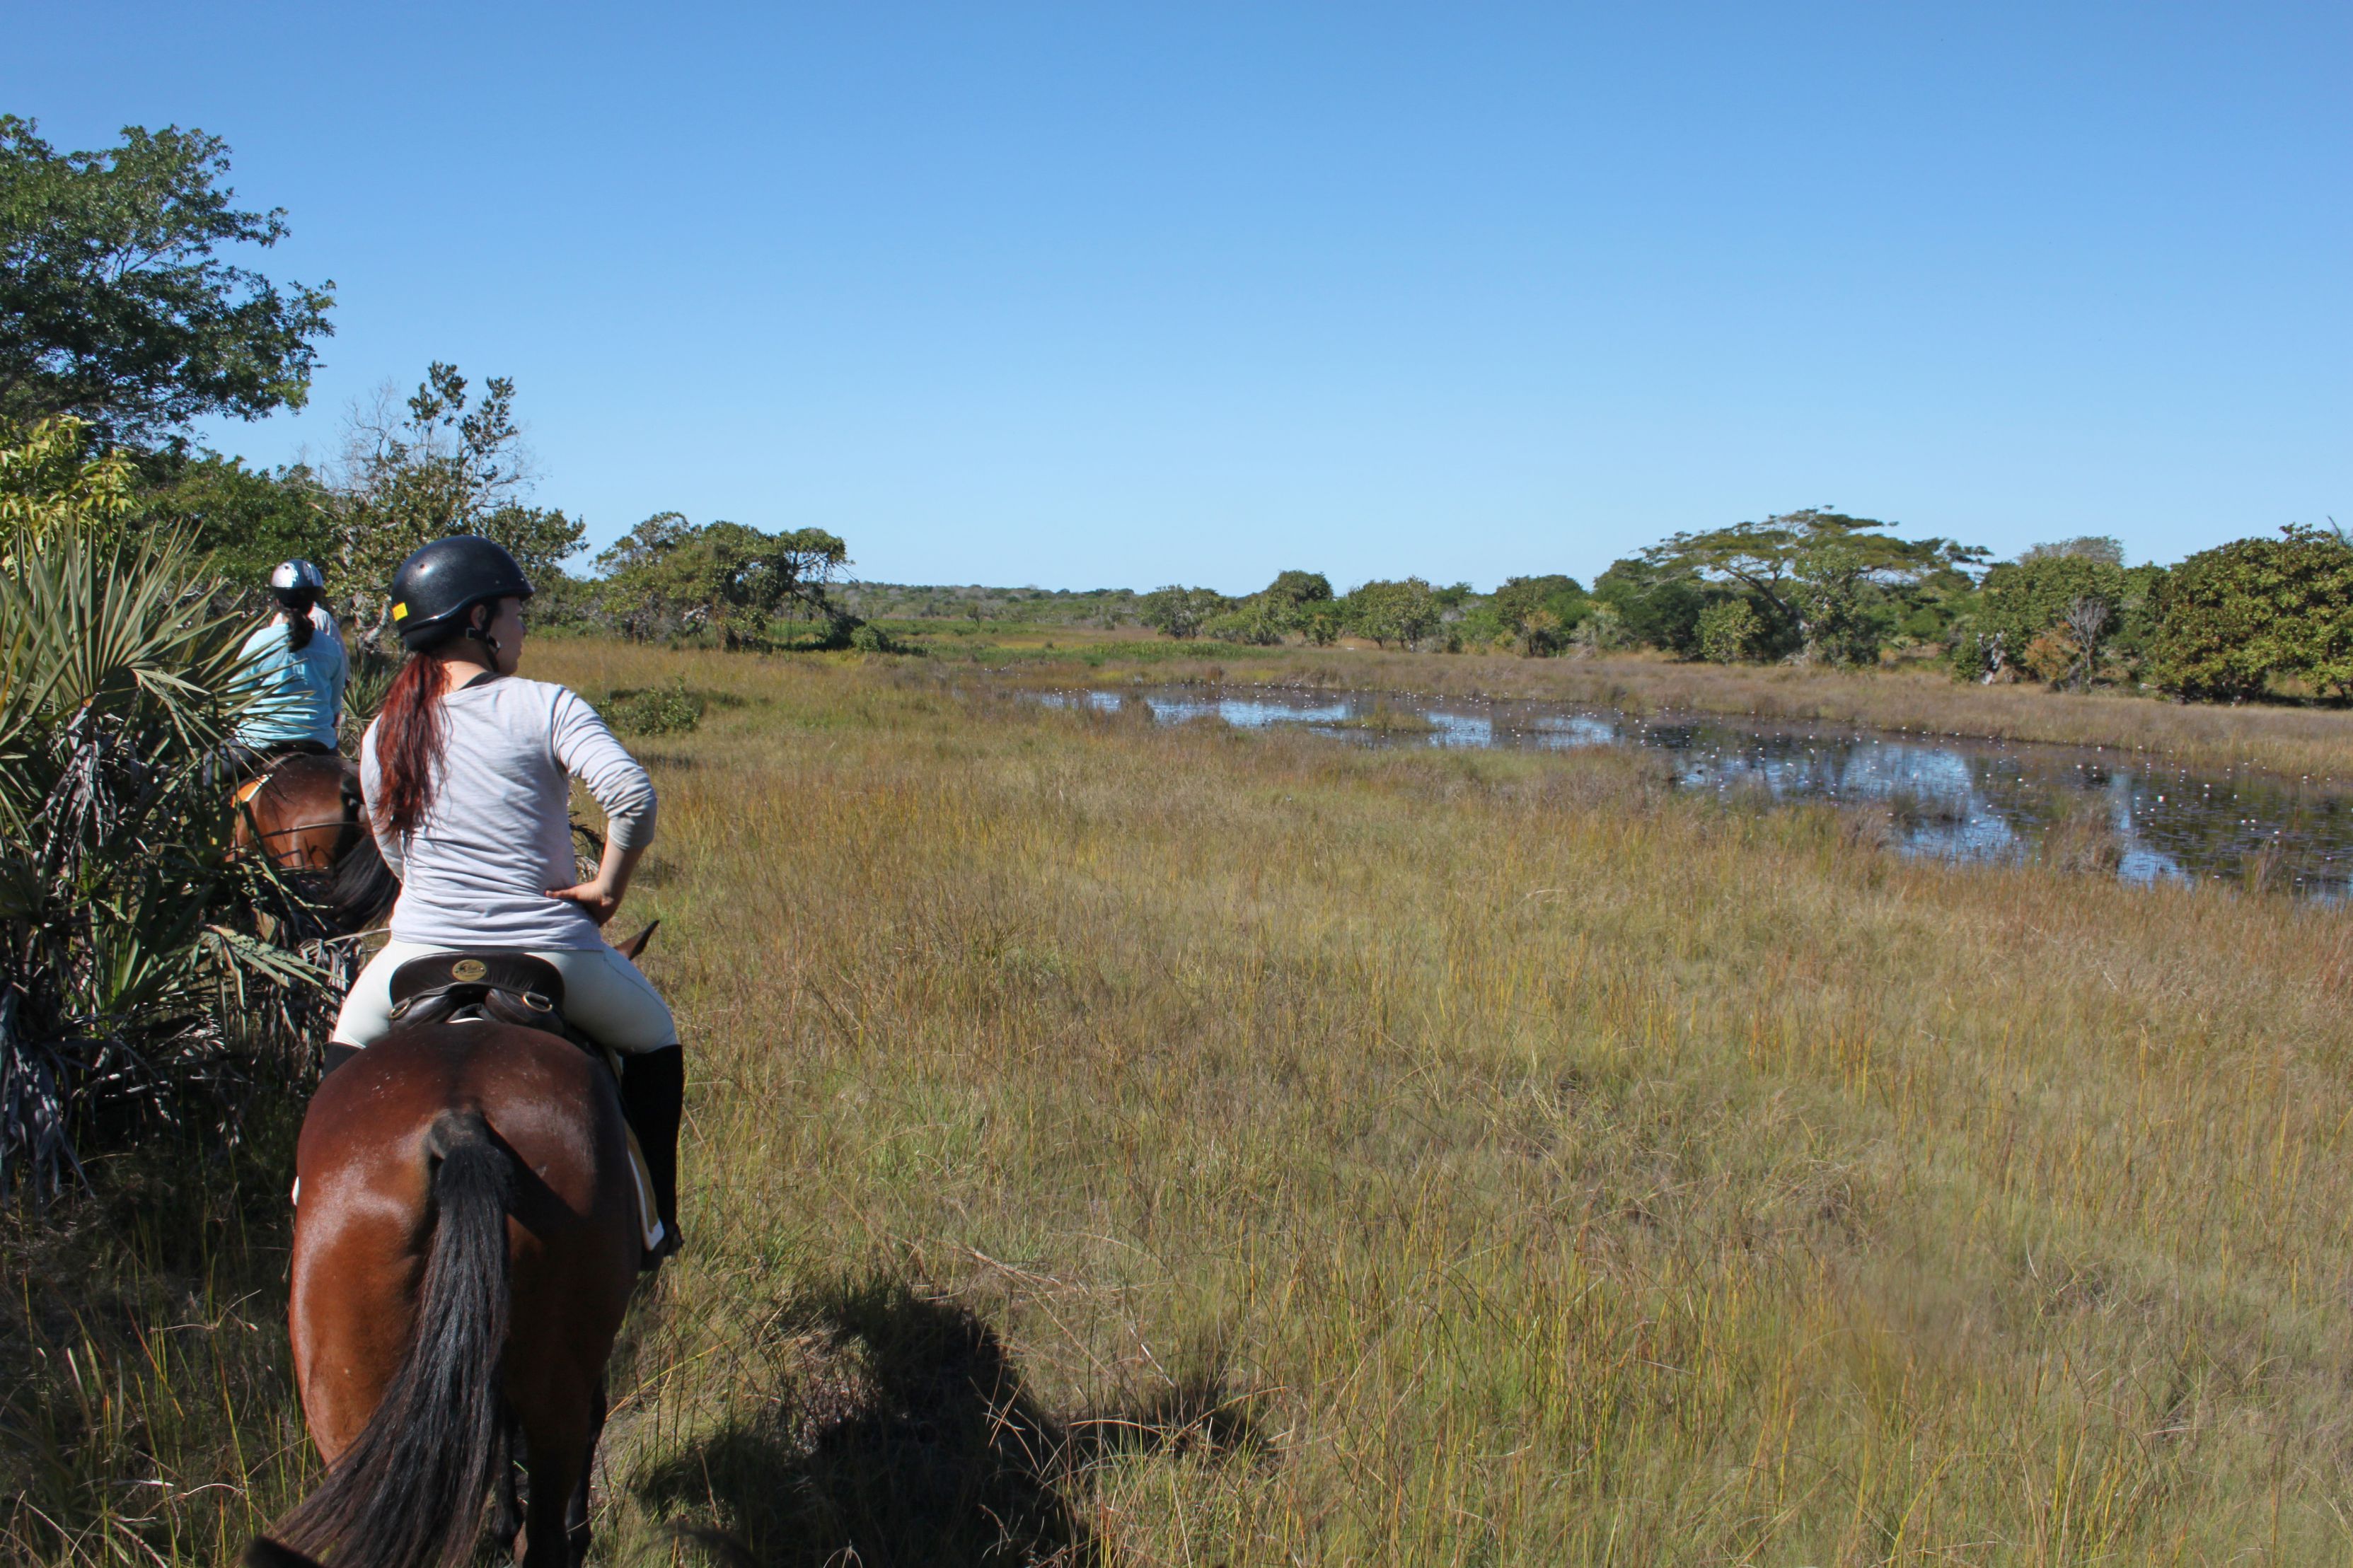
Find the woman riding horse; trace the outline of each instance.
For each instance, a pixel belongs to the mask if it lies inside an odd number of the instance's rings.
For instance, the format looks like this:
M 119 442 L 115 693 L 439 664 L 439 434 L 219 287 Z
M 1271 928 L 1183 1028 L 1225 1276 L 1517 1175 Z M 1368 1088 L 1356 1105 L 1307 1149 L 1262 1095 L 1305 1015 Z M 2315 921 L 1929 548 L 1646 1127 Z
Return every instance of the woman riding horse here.
M 336 751 L 349 664 L 333 618 L 319 602 L 324 577 L 311 562 L 297 559 L 282 563 L 272 572 L 269 591 L 279 608 L 242 646 L 237 685 L 249 700 L 226 749 L 225 770 L 236 783 L 237 844 L 261 849 L 283 872 L 335 875 L 315 889 L 341 931 L 357 931 L 380 916 L 395 889 L 361 826 L 357 768 Z
M 632 962 L 602 939 L 654 830 L 657 799 L 649 778 L 586 702 L 566 688 L 516 677 L 524 635 L 521 606 L 534 592 L 511 554 L 491 540 L 461 535 L 433 542 L 408 557 L 394 577 L 392 616 L 409 655 L 363 740 L 361 771 L 370 827 L 386 862 L 401 881 L 387 942 L 352 984 L 327 1051 L 329 1071 L 392 1027 L 391 977 L 403 963 L 427 954 L 483 948 L 526 951 L 561 973 L 567 1020 L 621 1058 L 620 1103 L 644 1152 L 665 1234 L 661 1255 L 677 1251 L 676 1146 L 684 1084 L 682 1053 L 669 1007 Z M 606 812 L 609 827 L 596 876 L 578 883 L 570 823 L 568 776 L 580 778 Z
M 257 758 L 288 752 L 334 752 L 349 667 L 336 623 L 318 601 L 325 582 L 318 567 L 305 559 L 281 563 L 272 573 L 269 590 L 278 607 L 269 621 L 248 637 L 240 651 L 241 679 L 254 689 L 255 700 L 235 730 L 234 742 Z
M 525 1568 L 578 1568 L 588 1548 L 588 1482 L 604 1414 L 604 1371 L 638 1270 L 676 1248 L 675 1148 L 684 1074 L 670 1012 L 629 959 L 600 937 L 651 835 L 656 803 L 650 782 L 585 701 L 565 688 L 516 678 L 529 584 L 508 552 L 489 541 L 458 536 L 413 554 L 395 577 L 393 616 L 411 653 L 363 742 L 363 775 L 374 842 L 402 879 L 387 942 L 350 990 L 297 1146 L 299 1194 L 288 1310 L 302 1409 L 329 1475 L 248 1559 L 275 1565 L 325 1556 L 338 1568 L 445 1568 L 471 1555 L 487 1493 L 501 1497 L 496 1534 L 512 1544 L 521 1528 Z M 503 999 L 541 1014 L 396 1011 L 395 970 L 436 954 L 454 980 L 555 971 Z M 566 775 L 580 777 L 607 810 L 610 828 L 596 876 L 575 883 Z M 659 1238 L 642 1231 L 625 1123 L 640 1140 L 661 1224 Z M 621 1056 L 619 1094 L 604 1063 L 545 1026 L 553 1012 Z M 514 1510 L 513 1458 L 529 1470 L 528 1518 Z

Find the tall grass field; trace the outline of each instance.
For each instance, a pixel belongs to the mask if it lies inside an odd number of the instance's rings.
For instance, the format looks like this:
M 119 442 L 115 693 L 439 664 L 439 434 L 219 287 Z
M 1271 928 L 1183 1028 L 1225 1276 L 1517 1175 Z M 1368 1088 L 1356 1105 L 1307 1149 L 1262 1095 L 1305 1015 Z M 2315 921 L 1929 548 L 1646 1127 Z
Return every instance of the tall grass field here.
M 561 641 L 533 646 L 525 672 L 602 695 L 679 686 L 704 700 L 696 729 L 637 742 L 662 791 L 659 837 L 618 923 L 663 921 L 645 965 L 676 1006 L 691 1055 L 683 1256 L 641 1295 L 615 1365 L 598 1496 L 598 1561 L 631 1564 L 1775 1564 L 2323 1563 L 2353 1560 L 2353 914 L 2280 898 L 1897 859 L 1854 816 L 1679 798 L 1640 754 L 1442 753 L 1050 708 L 947 660 L 673 653 Z M 233 1153 L 195 1136 L 109 1163 L 65 1223 L 10 1220 L 1 1552 L 71 1563 L 219 1563 L 315 1478 L 288 1375 L 282 1325 L 290 1108 L 259 1118 Z

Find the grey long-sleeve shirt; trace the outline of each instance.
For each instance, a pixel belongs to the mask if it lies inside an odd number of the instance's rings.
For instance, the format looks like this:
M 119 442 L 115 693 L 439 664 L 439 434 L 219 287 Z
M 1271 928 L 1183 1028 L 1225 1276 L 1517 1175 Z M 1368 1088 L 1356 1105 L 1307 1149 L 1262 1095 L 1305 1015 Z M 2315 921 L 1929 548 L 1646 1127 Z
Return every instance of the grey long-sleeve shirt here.
M 433 804 L 415 831 L 375 835 L 386 860 L 403 884 L 389 926 L 396 941 L 443 947 L 503 947 L 535 950 L 594 948 L 604 942 L 596 925 L 578 906 L 547 897 L 547 890 L 576 883 L 567 775 L 580 777 L 607 815 L 609 837 L 623 848 L 651 842 L 657 801 L 648 773 L 622 747 L 590 705 L 565 687 L 510 677 L 477 681 L 441 699 L 448 743 L 434 779 Z M 376 725 L 371 723 L 362 745 L 362 785 L 371 801 L 381 790 Z

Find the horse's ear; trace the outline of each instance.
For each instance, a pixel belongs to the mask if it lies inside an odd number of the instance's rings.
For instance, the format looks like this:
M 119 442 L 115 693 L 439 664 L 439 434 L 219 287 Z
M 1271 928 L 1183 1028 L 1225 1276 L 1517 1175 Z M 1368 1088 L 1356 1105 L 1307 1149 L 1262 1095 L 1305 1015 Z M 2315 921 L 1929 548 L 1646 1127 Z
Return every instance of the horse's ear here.
M 658 918 L 628 941 L 614 944 L 618 952 L 625 957 L 634 961 L 642 953 L 653 933 L 660 923 Z

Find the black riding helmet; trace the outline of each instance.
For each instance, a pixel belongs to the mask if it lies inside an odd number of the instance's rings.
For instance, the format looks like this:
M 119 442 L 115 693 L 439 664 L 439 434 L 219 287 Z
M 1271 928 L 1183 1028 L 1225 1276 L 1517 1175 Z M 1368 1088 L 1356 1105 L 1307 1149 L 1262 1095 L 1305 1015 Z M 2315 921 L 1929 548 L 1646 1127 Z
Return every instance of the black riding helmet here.
M 434 541 L 411 554 L 396 572 L 392 586 L 394 624 L 406 648 L 421 649 L 469 630 L 468 618 L 473 606 L 512 597 L 528 601 L 534 590 L 512 555 L 496 542 L 478 536 L 456 535 Z

